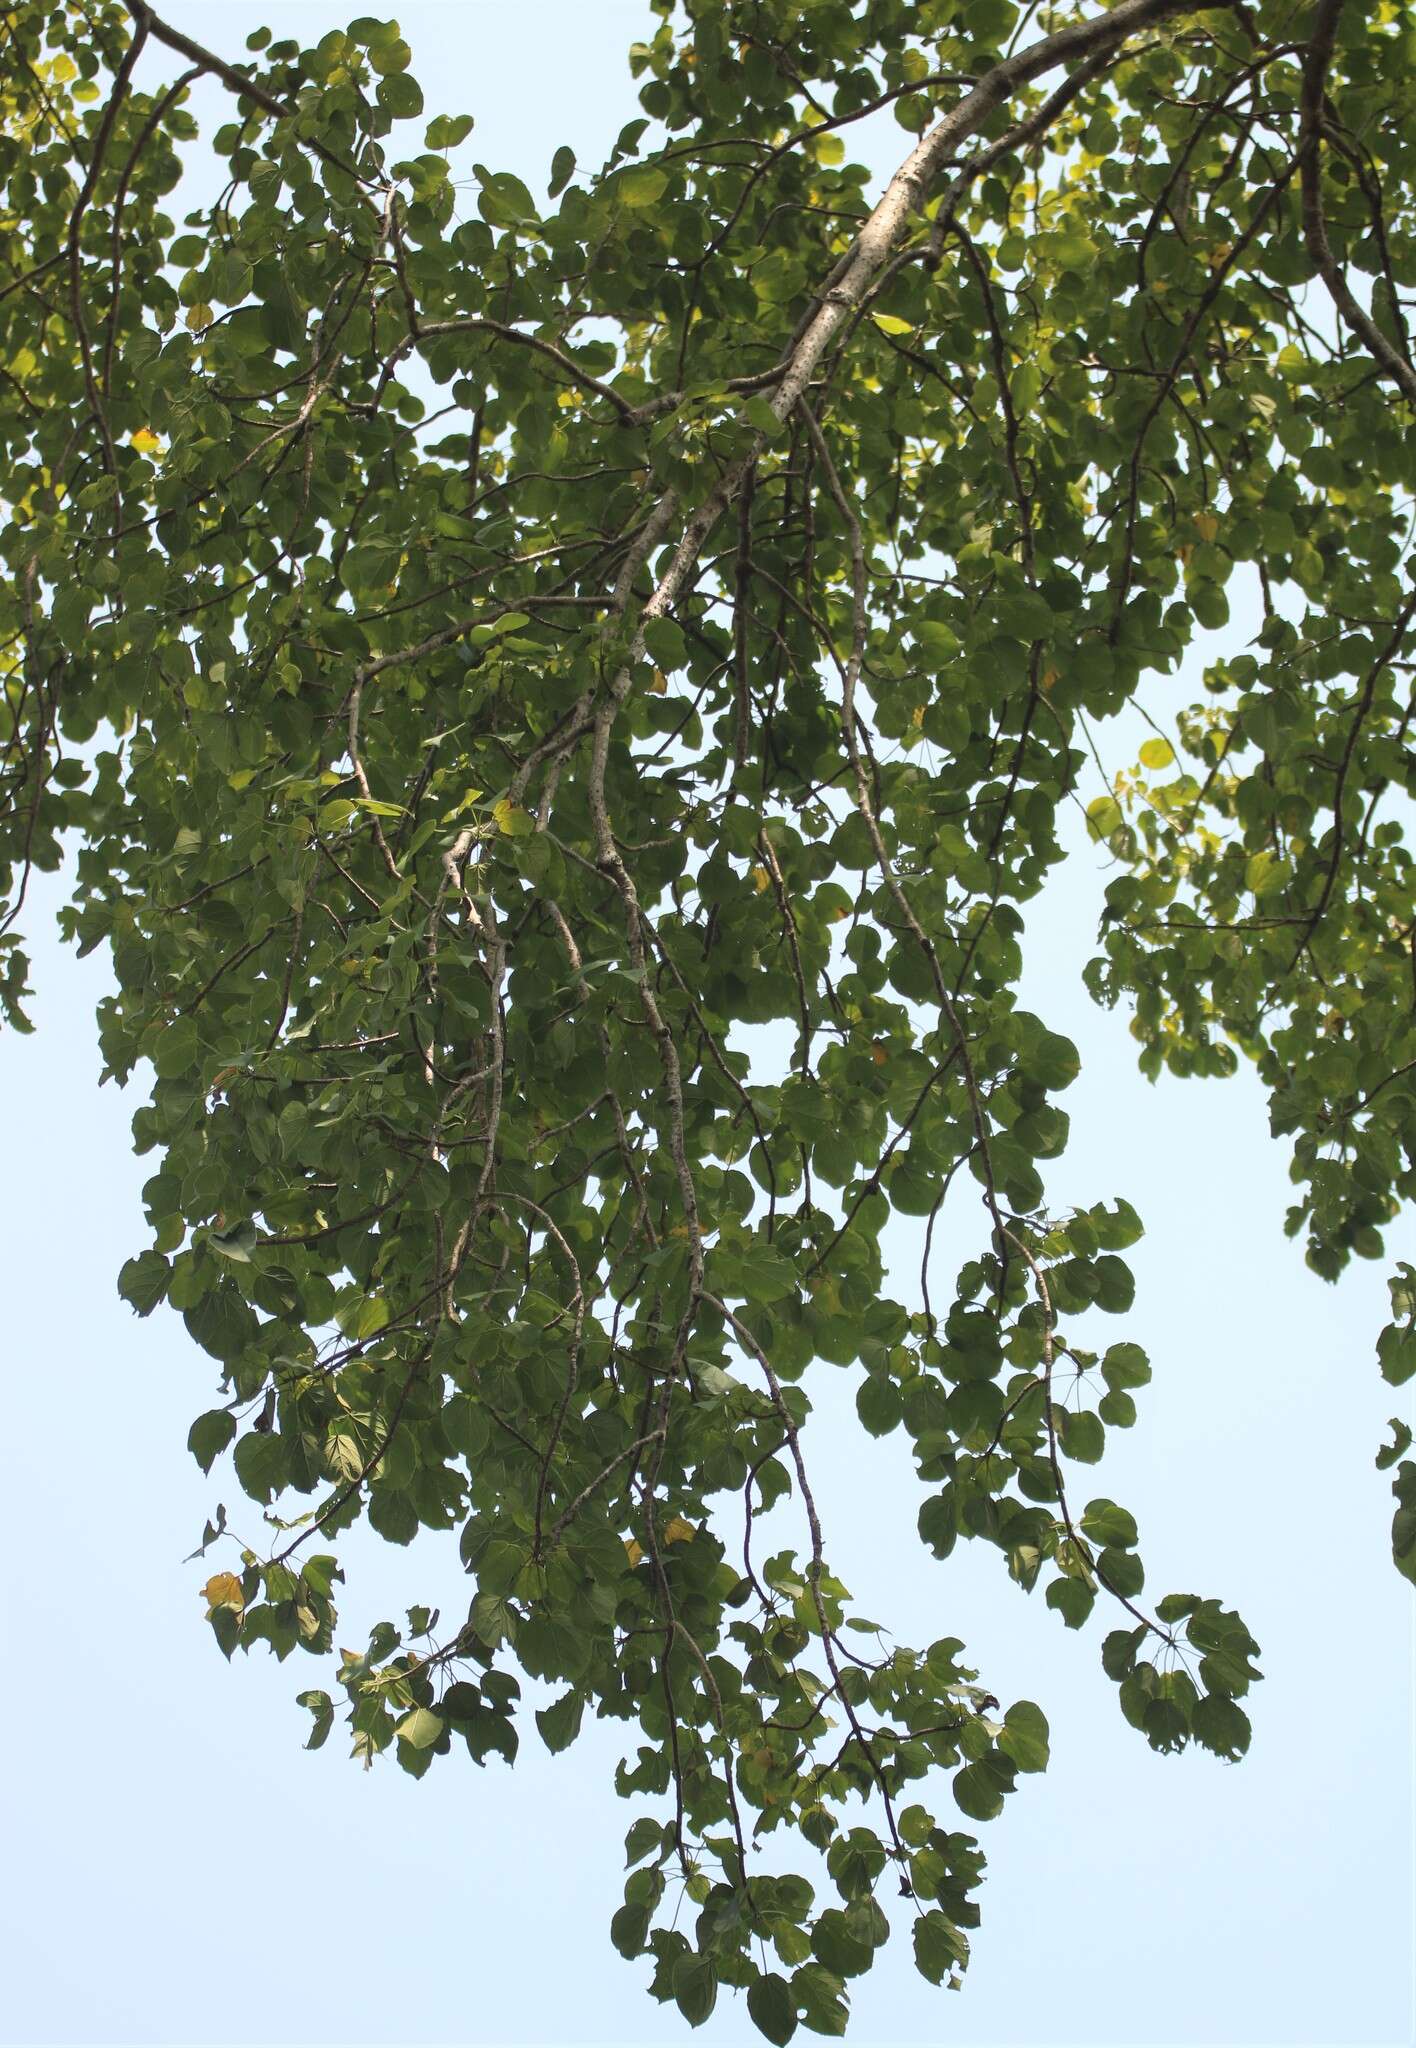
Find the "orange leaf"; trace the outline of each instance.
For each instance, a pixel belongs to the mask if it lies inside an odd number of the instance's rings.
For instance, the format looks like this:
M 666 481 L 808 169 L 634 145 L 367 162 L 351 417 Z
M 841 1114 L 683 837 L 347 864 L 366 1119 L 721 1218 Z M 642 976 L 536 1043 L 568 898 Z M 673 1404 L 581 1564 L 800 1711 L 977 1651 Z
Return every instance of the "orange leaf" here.
M 234 1573 L 222 1572 L 214 1575 L 201 1590 L 201 1595 L 206 1601 L 210 1609 L 229 1607 L 239 1610 L 244 1607 L 244 1597 L 240 1580 Z

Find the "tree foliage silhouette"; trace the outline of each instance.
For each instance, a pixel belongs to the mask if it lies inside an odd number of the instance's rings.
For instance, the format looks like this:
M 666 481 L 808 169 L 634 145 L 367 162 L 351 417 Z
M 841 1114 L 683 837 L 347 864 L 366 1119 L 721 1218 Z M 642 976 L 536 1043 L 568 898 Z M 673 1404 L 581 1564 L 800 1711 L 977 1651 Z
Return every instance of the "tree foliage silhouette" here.
M 1218 1596 L 1148 1596 L 1130 1511 L 1079 1491 L 1148 1379 L 1123 1256 L 1142 1226 L 1124 1199 L 1059 1214 L 1046 1197 L 1078 1053 L 1017 1001 L 1024 905 L 1062 858 L 1069 813 L 1113 855 L 1090 989 L 1129 1010 L 1147 1074 L 1259 1072 L 1293 1165 L 1292 1230 L 1323 1277 L 1382 1252 L 1416 1162 L 1416 897 L 1406 839 L 1412 746 L 1416 24 L 1389 2 L 1019 9 L 1008 0 L 658 0 L 631 58 L 641 108 L 597 174 L 557 150 L 547 195 L 467 158 L 468 117 L 425 110 L 397 24 L 365 17 L 309 46 L 256 33 L 238 62 L 193 43 L 144 3 L 15 4 L 3 13 L 0 425 L 5 439 L 0 989 L 20 1029 L 28 969 L 17 927 L 29 875 L 78 847 L 67 933 L 111 951 L 118 988 L 99 1018 L 107 1070 L 156 1076 L 134 1123 L 153 1238 L 120 1278 L 140 1314 L 167 1300 L 220 1368 L 222 1394 L 190 1434 L 204 1470 L 229 1453 L 250 1506 L 210 1524 L 209 1618 L 221 1646 L 332 1654 L 338 1537 L 363 1516 L 389 1542 L 453 1530 L 475 1590 L 464 1622 L 417 1607 L 338 1659 L 334 1686 L 359 1754 L 423 1774 L 456 1748 L 515 1755 L 519 1670 L 555 1691 L 534 1720 L 552 1750 L 574 1741 L 585 1709 L 631 1723 L 629 1877 L 610 1934 L 694 2024 L 733 1986 L 768 2040 L 845 2028 L 847 1989 L 898 1924 L 931 1982 L 960 1979 L 982 1863 L 973 1832 L 1049 1754 L 1042 1710 L 997 1706 L 952 1638 L 909 1649 L 857 1613 L 830 1563 L 809 1480 L 810 1375 L 848 1370 L 865 1432 L 907 1431 L 927 1492 L 919 1532 L 938 1557 L 981 1538 L 1074 1629 L 1100 1605 L 1122 1713 L 1158 1749 L 1243 1754 L 1256 1644 Z M 175 222 L 195 79 L 227 89 L 220 199 Z M 1093 735 L 1150 683 L 1153 730 L 1128 774 L 1098 779 Z M 1416 1371 L 1416 1272 L 1398 1263 L 1379 1363 L 1394 1384 Z M 851 130 L 877 114 L 901 128 L 901 166 L 874 201 Z M 1395 1425 L 1396 1563 L 1416 1578 L 1416 1468 Z M 1197 705 L 1156 690 L 1203 631 L 1218 635 Z M 945 1200 L 969 1250 L 951 1283 L 935 1261 Z M 1262 629 L 1227 633 L 1230 588 L 1254 593 Z M 314 1745 L 332 1728 L 335 1698 L 309 1689 Z

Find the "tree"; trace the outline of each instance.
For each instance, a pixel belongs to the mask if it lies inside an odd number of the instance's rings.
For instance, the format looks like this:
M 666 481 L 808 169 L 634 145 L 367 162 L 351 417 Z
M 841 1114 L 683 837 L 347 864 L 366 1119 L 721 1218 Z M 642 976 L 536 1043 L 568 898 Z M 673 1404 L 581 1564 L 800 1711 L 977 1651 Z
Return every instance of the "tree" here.
M 424 1774 L 453 1748 L 515 1756 L 519 1671 L 555 1692 L 534 1720 L 552 1750 L 573 1742 L 586 1708 L 635 1724 L 628 1884 L 610 1934 L 694 2024 L 733 1986 L 768 2039 L 838 2031 L 902 1892 L 924 1976 L 957 1982 L 978 1917 L 979 1823 L 1048 1758 L 1044 1713 L 994 1701 L 951 1638 L 909 1650 L 851 1610 L 812 1501 L 806 1385 L 815 1360 L 852 1371 L 864 1430 L 907 1430 L 929 1493 L 919 1531 L 937 1556 L 980 1537 L 1074 1629 L 1108 1612 L 1102 1655 L 1126 1718 L 1157 1748 L 1242 1756 L 1257 1645 L 1216 1595 L 1147 1596 L 1131 1512 L 1078 1486 L 1150 1375 L 1144 1349 L 1100 1322 L 1130 1312 L 1136 1215 L 1123 1200 L 1060 1215 L 1046 1201 L 1077 1051 L 1017 1003 L 1021 909 L 1061 859 L 1069 809 L 1113 857 L 1091 990 L 1131 1009 L 1143 1068 L 1214 1077 L 1256 1065 L 1294 1164 L 1293 1231 L 1322 1275 L 1375 1256 L 1416 1183 L 1416 894 L 1404 841 L 1416 610 L 1411 573 L 1414 26 L 1396 7 L 1189 7 L 1161 0 L 1023 19 L 1009 0 L 699 0 L 633 49 L 642 108 L 597 176 L 557 153 L 548 197 L 476 164 L 477 219 L 459 220 L 449 162 L 471 122 L 424 108 L 397 25 L 364 18 L 308 47 L 255 35 L 240 66 L 191 42 L 146 6 L 78 0 L 7 13 L 0 416 L 6 441 L 3 1007 L 23 1029 L 25 881 L 78 845 L 69 936 L 111 948 L 119 992 L 99 1017 L 108 1071 L 156 1075 L 134 1123 L 153 1238 L 119 1279 L 140 1314 L 168 1300 L 222 1373 L 190 1444 L 204 1470 L 228 1453 L 251 1507 L 207 1527 L 209 1619 L 221 1647 L 331 1655 L 339 1536 L 362 1516 L 389 1542 L 454 1528 L 475 1591 L 463 1623 L 416 1606 L 336 1666 L 356 1755 Z M 1091 773 L 1092 733 L 1228 620 L 1227 586 L 1257 586 L 1264 624 L 1112 786 Z M 230 90 L 222 198 L 179 225 L 164 212 L 196 132 L 183 98 L 202 72 Z M 1416 1271 L 1398 1261 L 1379 1364 L 1394 1385 L 1416 1372 Z M 873 207 L 850 129 L 888 107 L 908 154 Z M 1416 1464 L 1396 1423 L 1394 1558 L 1416 1578 Z M 932 1265 L 938 1219 L 953 1183 L 974 1237 L 950 1294 Z M 920 1283 L 893 1300 L 879 1242 L 888 1219 L 913 1219 Z M 770 1836 L 824 1857 L 826 1905 Z M 761 1024 L 786 1035 L 780 1070 L 745 1049 Z M 155 50 L 183 59 L 174 85 L 143 86 Z M 308 1690 L 316 1746 L 334 1724 L 331 1693 Z

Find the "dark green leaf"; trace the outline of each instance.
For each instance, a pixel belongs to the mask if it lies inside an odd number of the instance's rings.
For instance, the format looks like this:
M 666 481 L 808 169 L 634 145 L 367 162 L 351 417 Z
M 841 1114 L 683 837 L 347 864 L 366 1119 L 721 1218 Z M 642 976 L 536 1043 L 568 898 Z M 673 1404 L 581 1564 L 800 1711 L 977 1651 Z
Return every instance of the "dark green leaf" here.
M 777 1973 L 769 1972 L 757 1977 L 749 1987 L 747 1997 L 748 2013 L 759 2032 L 777 2048 L 783 2048 L 796 2031 L 797 2019 L 792 1987 Z

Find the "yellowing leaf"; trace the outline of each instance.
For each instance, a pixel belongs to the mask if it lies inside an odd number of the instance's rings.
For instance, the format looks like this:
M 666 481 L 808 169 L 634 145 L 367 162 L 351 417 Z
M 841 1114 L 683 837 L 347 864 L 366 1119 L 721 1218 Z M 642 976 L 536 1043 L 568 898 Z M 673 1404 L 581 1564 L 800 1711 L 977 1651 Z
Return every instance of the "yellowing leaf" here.
M 876 312 L 872 314 L 872 319 L 880 331 L 890 336 L 900 336 L 914 332 L 912 324 L 898 317 Z
M 234 1573 L 222 1572 L 213 1576 L 200 1591 L 210 1610 L 226 1607 L 242 1610 L 245 1603 L 240 1579 Z
M 155 455 L 162 452 L 163 444 L 158 436 L 149 427 L 145 426 L 134 431 L 130 437 L 131 445 L 139 452 L 146 455 Z
M 500 831 L 512 837 L 527 836 L 534 828 L 534 822 L 529 813 L 505 799 L 500 799 L 493 807 L 493 817 Z
M 751 870 L 756 890 L 759 894 L 765 892 L 770 885 L 770 878 L 767 869 L 760 865 L 756 865 Z
M 1143 766 L 1155 770 L 1161 770 L 1171 765 L 1175 758 L 1173 749 L 1169 741 L 1161 736 L 1146 741 L 1139 750 L 1139 759 Z
M 1206 543 L 1213 542 L 1219 530 L 1219 520 L 1213 512 L 1199 512 L 1194 516 L 1193 523 L 1195 530 Z
M 1104 796 L 1094 799 L 1087 807 L 1087 823 L 1090 836 L 1095 840 L 1108 839 L 1123 824 L 1123 816 L 1119 805 L 1113 797 Z
M 678 1543 L 692 1541 L 696 1533 L 692 1526 L 682 1517 L 675 1516 L 664 1526 L 663 1539 L 666 1544 Z
M 631 1568 L 637 1567 L 643 1559 L 644 1553 L 641 1547 L 634 1538 L 625 1538 L 624 1545 L 626 1555 Z

